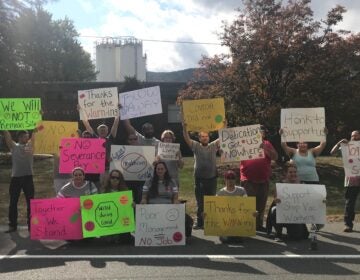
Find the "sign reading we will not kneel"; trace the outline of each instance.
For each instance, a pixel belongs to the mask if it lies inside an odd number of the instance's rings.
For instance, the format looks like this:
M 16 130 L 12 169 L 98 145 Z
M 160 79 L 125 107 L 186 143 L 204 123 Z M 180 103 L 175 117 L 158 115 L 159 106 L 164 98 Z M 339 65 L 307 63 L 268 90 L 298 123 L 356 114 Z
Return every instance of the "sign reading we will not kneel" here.
M 102 88 L 96 89 L 82 90 L 78 91 L 78 103 L 80 107 L 80 120 L 89 119 L 99 119 L 115 117 L 119 116 L 119 104 L 117 88 L 113 87 L 114 88 Z
M 159 85 L 154 87 L 151 87 L 132 91 L 120 93 L 119 96 L 119 101 L 121 105 L 120 113 L 121 119 L 129 119 L 144 116 L 158 114 L 162 114 L 162 107 L 160 89 Z
M 325 127 L 325 108 L 289 108 L 287 109 L 281 109 L 281 128 L 283 132 L 281 136 L 281 142 L 297 142 L 301 141 L 310 142 L 320 142 L 326 140 Z
M 41 111 L 41 98 L 0 98 L 0 130 L 23 130 L 34 129 L 42 118 Z

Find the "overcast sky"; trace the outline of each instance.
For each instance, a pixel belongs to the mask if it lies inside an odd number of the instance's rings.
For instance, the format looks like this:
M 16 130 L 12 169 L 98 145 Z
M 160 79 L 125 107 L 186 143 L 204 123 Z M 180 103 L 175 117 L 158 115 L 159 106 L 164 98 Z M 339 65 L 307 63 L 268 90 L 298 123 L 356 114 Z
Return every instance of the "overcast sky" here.
M 236 15 L 235 9 L 241 6 L 241 0 L 103 0 L 58 0 L 57 2 L 48 4 L 45 8 L 53 15 L 53 19 L 64 19 L 66 16 L 73 21 L 78 32 L 83 36 L 96 36 L 107 37 L 132 36 L 143 40 L 144 51 L 147 55 L 147 70 L 152 71 L 174 71 L 197 66 L 201 55 L 211 56 L 215 54 L 227 52 L 226 48 L 216 45 L 220 43 L 217 34 L 222 32 L 222 21 L 232 22 Z M 325 18 L 327 11 L 338 4 L 345 6 L 347 10 L 344 19 L 339 28 L 356 32 L 360 32 L 360 0 L 311 0 L 316 19 Z M 80 37 L 80 41 L 85 49 L 91 54 L 94 60 L 94 42 L 97 38 Z M 152 42 L 147 40 L 160 40 L 211 43 L 216 44 L 181 44 Z

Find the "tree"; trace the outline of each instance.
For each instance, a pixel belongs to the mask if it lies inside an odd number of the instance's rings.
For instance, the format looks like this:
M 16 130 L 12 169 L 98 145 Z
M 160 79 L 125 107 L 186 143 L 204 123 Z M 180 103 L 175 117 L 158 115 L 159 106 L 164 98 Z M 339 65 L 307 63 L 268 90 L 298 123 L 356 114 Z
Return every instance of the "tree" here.
M 17 60 L 20 70 L 21 76 L 24 80 L 33 81 L 88 81 L 95 78 L 94 67 L 90 59 L 90 55 L 85 52 L 77 40 L 78 34 L 74 27 L 73 23 L 68 19 L 53 21 L 51 14 L 39 7 L 35 9 L 26 9 L 16 20 L 15 25 Z
M 315 21 L 310 6 L 310 0 L 289 1 L 285 6 L 281 1 L 267 0 L 245 0 L 243 10 L 239 9 L 239 14 L 235 21 L 230 24 L 224 24 L 224 30 L 221 36 L 222 44 L 229 47 L 231 54 L 218 56 L 211 58 L 204 58 L 200 61 L 201 71 L 200 75 L 206 76 L 209 81 L 205 86 L 192 81 L 186 89 L 181 92 L 179 102 L 185 98 L 194 98 L 220 96 L 224 97 L 227 110 L 227 117 L 231 126 L 253 123 L 262 123 L 272 126 L 279 126 L 280 109 L 288 107 L 326 107 L 328 125 L 330 129 L 335 132 L 338 125 L 345 121 L 354 123 L 354 119 L 350 120 L 346 110 L 355 114 L 355 100 L 359 100 L 359 58 L 360 51 L 359 36 L 343 31 L 333 31 L 334 27 L 341 19 L 346 8 L 339 6 L 329 11 L 326 21 Z M 338 114 L 339 109 L 343 110 L 343 114 Z M 352 117 L 359 116 L 359 112 Z

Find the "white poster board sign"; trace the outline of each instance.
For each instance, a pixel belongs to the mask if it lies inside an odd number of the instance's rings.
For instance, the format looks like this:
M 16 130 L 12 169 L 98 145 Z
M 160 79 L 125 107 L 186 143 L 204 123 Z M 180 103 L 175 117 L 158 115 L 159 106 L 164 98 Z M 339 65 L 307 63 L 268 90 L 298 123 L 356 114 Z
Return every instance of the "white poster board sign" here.
M 264 151 L 260 146 L 262 142 L 262 138 L 260 130 L 260 125 L 249 125 L 251 126 L 236 127 L 230 128 L 226 128 L 219 130 L 219 136 L 221 152 L 221 162 L 238 162 L 244 160 L 255 159 L 264 157 Z
M 326 189 L 324 185 L 306 184 L 298 184 L 276 183 L 277 198 L 282 202 L 276 204 L 276 222 L 280 223 L 299 224 L 303 223 L 308 224 L 326 224 L 326 205 L 324 201 L 326 198 Z
M 136 205 L 136 221 L 135 242 L 135 246 L 168 246 L 185 245 L 186 238 L 185 233 L 185 204 L 153 204 L 151 205 Z
M 169 143 L 159 142 L 157 152 L 161 159 L 168 160 L 177 160 L 179 159 L 180 145 L 179 143 Z
M 153 162 L 155 158 L 155 146 L 137 146 L 115 145 L 111 145 L 111 155 L 110 170 L 117 169 L 121 171 L 125 179 L 125 180 L 140 181 L 144 181 L 152 176 L 153 170 Z
M 117 88 L 113 87 L 114 88 L 104 88 L 96 89 L 82 90 L 78 91 L 78 103 L 80 107 L 80 119 L 83 120 L 85 116 L 88 119 L 97 119 L 110 118 L 119 116 L 119 104 Z
M 320 142 L 326 140 L 326 135 L 324 131 L 325 126 L 325 112 L 324 108 L 290 108 L 288 109 L 281 109 L 281 127 L 283 131 L 281 138 L 282 142 Z
M 161 101 L 160 86 L 156 86 L 132 91 L 121 93 L 119 95 L 119 101 L 121 105 L 120 113 L 121 119 L 129 119 L 144 116 L 158 114 L 162 113 L 162 106 Z
M 349 144 L 341 144 L 341 148 L 343 163 L 345 174 L 348 177 L 355 177 L 360 176 L 360 141 L 351 141 L 347 143 Z

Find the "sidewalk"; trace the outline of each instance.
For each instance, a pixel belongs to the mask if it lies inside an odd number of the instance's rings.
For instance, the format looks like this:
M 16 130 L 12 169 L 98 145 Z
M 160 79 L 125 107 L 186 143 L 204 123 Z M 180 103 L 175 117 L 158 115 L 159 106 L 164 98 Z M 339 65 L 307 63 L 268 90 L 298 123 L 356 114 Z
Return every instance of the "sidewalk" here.
M 360 230 L 360 224 L 355 224 L 355 231 L 351 233 L 343 233 L 343 223 L 335 222 L 326 225 L 317 235 L 318 250 L 314 251 L 310 250 L 310 240 L 275 242 L 272 237 L 268 236 L 264 233 L 258 232 L 257 236 L 245 238 L 243 243 L 235 244 L 221 244 L 218 237 L 208 236 L 204 236 L 203 230 L 194 230 L 190 243 L 185 246 L 161 247 L 135 247 L 130 245 L 106 243 L 103 239 L 95 239 L 69 243 L 65 241 L 41 240 L 30 240 L 28 231 L 25 226 L 20 227 L 18 231 L 10 234 L 3 233 L 8 227 L 4 225 L 0 225 L 0 255 L 31 255 L 35 256 L 42 255 L 80 255 L 84 256 L 105 255 L 152 255 L 233 255 L 262 256 L 291 254 L 294 255 L 305 255 L 312 254 L 316 255 L 357 256 L 360 258 Z

